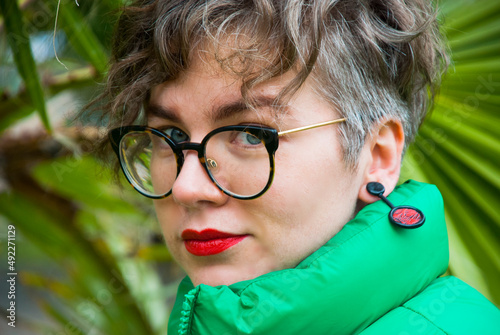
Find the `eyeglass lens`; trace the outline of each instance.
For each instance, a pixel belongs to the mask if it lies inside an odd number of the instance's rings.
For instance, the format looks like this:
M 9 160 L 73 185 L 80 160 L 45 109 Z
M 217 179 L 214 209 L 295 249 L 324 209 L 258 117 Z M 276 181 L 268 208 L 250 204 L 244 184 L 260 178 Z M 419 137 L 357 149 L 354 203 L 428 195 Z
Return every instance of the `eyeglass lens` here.
M 271 174 L 269 154 L 263 142 L 258 137 L 244 131 L 230 130 L 216 133 L 209 138 L 206 144 L 204 157 L 207 170 L 212 179 L 221 189 L 235 196 L 250 197 L 259 194 L 267 185 Z M 155 197 L 167 194 L 172 188 L 177 177 L 177 158 L 173 149 L 165 139 L 152 133 L 141 131 L 136 131 L 125 134 L 120 143 L 120 154 L 125 173 L 133 186 L 146 195 Z

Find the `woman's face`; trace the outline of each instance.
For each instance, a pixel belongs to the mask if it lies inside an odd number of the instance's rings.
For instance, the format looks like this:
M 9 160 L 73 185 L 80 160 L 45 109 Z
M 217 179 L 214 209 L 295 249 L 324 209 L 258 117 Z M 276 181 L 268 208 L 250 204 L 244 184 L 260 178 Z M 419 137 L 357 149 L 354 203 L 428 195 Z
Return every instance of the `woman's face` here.
M 358 193 L 362 183 L 361 168 L 353 172 L 344 165 L 338 137 L 338 125 L 334 124 L 279 137 L 279 146 L 275 156 L 275 174 L 273 183 L 265 194 L 255 200 L 239 200 L 222 193 L 212 182 L 199 161 L 195 151 L 185 150 L 185 162 L 169 197 L 153 201 L 170 253 L 186 272 L 196 286 L 201 283 L 213 286 L 247 280 L 272 271 L 293 267 L 317 249 L 339 231 L 352 216 L 356 208 Z M 199 143 L 207 133 L 216 128 L 229 125 L 254 124 L 285 130 L 339 118 L 338 113 L 316 95 L 307 83 L 298 91 L 284 109 L 278 113 L 270 106 L 263 105 L 255 111 L 229 107 L 241 104 L 240 81 L 220 70 L 211 62 L 198 60 L 178 79 L 156 86 L 152 91 L 148 116 L 148 126 L 167 130 L 172 126 L 181 131 L 177 136 Z M 284 76 L 256 87 L 252 92 L 258 101 L 271 101 L 290 78 Z

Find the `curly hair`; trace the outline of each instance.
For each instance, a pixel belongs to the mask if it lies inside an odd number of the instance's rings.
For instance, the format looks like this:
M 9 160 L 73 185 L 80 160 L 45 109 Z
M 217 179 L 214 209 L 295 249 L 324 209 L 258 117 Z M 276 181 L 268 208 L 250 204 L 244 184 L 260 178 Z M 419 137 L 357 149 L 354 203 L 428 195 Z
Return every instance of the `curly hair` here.
M 106 101 L 102 113 L 109 121 L 109 128 L 143 121 L 143 106 L 148 101 L 151 88 L 163 82 L 176 79 L 190 66 L 194 53 L 207 46 L 223 69 L 241 77 L 243 84 L 241 88 L 242 96 L 249 98 L 248 91 L 257 84 L 293 70 L 296 76 L 281 92 L 280 97 L 291 96 L 309 77 L 316 93 L 336 108 L 347 121 L 340 126 L 344 159 L 347 164 L 355 166 L 366 137 L 376 123 L 388 118 L 394 118 L 402 123 L 406 139 L 405 148 L 412 141 L 430 106 L 448 62 L 445 44 L 439 30 L 435 6 L 426 0 L 136 0 L 132 4 L 124 8 L 118 22 L 112 47 L 112 57 L 105 90 L 98 101 Z M 236 60 L 239 66 L 233 66 Z

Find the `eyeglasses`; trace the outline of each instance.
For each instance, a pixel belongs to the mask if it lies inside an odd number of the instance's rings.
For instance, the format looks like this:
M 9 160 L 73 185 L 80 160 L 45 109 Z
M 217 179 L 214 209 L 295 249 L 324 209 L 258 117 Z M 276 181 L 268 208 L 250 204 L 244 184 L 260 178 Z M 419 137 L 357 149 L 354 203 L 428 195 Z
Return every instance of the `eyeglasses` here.
M 333 120 L 279 132 L 275 129 L 271 128 L 247 125 L 237 125 L 218 128 L 208 133 L 200 143 L 187 142 L 187 135 L 177 128 L 169 128 L 164 131 L 145 126 L 128 126 L 112 129 L 109 134 L 112 147 L 118 158 L 123 172 L 129 182 L 138 192 L 147 197 L 155 199 L 163 198 L 170 195 L 175 181 L 180 172 L 184 162 L 184 150 L 192 150 L 197 151 L 199 160 L 212 181 L 221 191 L 230 196 L 239 199 L 254 199 L 265 193 L 271 185 L 274 177 L 274 156 L 279 144 L 279 136 L 302 131 L 337 123 L 344 122 L 345 118 Z

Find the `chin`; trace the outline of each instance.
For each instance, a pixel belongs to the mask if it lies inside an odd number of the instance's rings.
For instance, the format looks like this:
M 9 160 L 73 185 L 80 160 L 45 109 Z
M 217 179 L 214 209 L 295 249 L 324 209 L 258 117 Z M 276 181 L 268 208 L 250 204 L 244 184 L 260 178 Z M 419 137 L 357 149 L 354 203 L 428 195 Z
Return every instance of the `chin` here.
M 189 276 L 195 286 L 198 286 L 199 284 L 203 284 L 211 286 L 230 285 L 240 281 L 251 279 L 255 278 L 257 276 L 243 276 L 240 274 L 236 276 L 226 275 L 218 273 L 209 273 L 202 275 L 197 275 Z
M 237 267 L 231 266 L 215 266 L 208 269 L 193 271 L 191 275 L 188 271 L 188 275 L 195 287 L 196 285 L 203 284 L 213 286 L 226 285 L 230 285 L 241 281 L 253 279 L 257 277 L 271 271 L 256 271 L 256 269 L 242 269 Z

